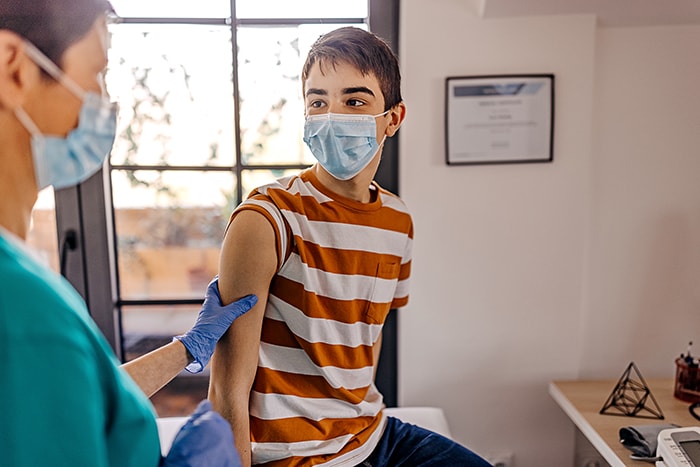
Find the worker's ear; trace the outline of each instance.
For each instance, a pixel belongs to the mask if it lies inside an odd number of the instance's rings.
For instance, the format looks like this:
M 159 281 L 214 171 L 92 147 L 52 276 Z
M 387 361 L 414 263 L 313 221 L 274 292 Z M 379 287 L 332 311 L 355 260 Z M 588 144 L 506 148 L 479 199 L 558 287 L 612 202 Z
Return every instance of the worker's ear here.
M 389 124 L 385 132 L 388 137 L 392 137 L 397 132 L 404 120 L 406 115 L 406 107 L 403 101 L 396 105 L 390 109 L 388 114 L 391 119 Z
M 13 110 L 22 104 L 24 93 L 29 85 L 39 79 L 39 74 L 38 69 L 24 52 L 24 44 L 22 38 L 16 34 L 10 31 L 0 29 L 0 109 L 5 110 Z

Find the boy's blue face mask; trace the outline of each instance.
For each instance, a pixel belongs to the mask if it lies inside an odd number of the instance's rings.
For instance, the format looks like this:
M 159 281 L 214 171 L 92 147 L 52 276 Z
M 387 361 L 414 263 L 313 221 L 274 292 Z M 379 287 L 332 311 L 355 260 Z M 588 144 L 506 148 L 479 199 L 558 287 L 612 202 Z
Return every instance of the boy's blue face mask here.
M 87 179 L 101 168 L 114 143 L 116 132 L 116 124 L 117 106 L 97 93 L 84 91 L 56 65 L 28 41 L 25 49 L 28 56 L 40 67 L 82 100 L 82 106 L 78 126 L 65 137 L 42 134 L 36 124 L 20 106 L 14 113 L 22 125 L 30 132 L 35 175 L 39 191 L 50 185 L 57 189 L 75 185 Z
M 386 137 L 379 143 L 376 138 L 376 118 L 387 114 L 388 110 L 382 114 L 374 115 L 339 114 L 329 113 L 307 116 L 304 129 L 304 141 L 324 169 L 335 178 L 339 180 L 349 180 L 361 172 L 372 160 Z

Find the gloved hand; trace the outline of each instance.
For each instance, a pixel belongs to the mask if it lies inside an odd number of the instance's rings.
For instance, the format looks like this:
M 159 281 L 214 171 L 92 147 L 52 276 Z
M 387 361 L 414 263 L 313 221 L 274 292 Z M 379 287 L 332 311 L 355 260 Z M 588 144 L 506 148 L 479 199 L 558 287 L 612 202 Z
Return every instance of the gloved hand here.
M 257 296 L 251 294 L 237 301 L 225 306 L 222 305 L 218 287 L 218 275 L 208 285 L 204 302 L 194 326 L 184 334 L 174 337 L 182 342 L 194 358 L 193 362 L 186 366 L 186 370 L 192 373 L 199 373 L 208 363 L 213 353 L 216 344 L 233 322 L 237 318 L 252 308 L 257 302 Z
M 204 399 L 198 406 L 195 412 L 181 428 L 174 439 L 172 446 L 168 454 L 161 462 L 161 467 L 241 467 L 241 461 L 234 444 L 234 440 L 230 425 L 222 416 L 212 410 L 210 401 Z

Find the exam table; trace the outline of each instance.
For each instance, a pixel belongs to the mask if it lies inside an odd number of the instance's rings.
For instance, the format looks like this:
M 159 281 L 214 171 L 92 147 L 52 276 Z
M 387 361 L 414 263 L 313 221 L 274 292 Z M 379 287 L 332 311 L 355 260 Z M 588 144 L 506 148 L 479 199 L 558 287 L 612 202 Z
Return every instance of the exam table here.
M 442 409 L 437 407 L 396 407 L 384 409 L 385 415 L 397 418 L 405 422 L 413 424 L 430 430 L 447 437 L 452 438 L 446 418 Z M 175 437 L 179 430 L 189 417 L 180 416 L 182 417 L 165 417 L 157 419 L 157 423 L 162 455 L 166 456 Z

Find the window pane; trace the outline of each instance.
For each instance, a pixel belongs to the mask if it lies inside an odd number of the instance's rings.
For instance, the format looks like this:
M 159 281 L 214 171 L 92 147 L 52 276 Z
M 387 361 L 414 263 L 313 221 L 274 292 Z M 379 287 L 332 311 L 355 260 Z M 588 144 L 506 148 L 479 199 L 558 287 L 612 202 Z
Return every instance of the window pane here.
M 366 18 L 368 14 L 368 0 L 297 0 L 293 1 L 285 0 L 236 0 L 236 17 L 241 18 Z
M 300 169 L 294 169 L 292 170 L 243 170 L 241 176 L 241 180 L 243 191 L 243 198 L 245 199 L 253 189 L 272 182 L 279 178 L 280 178 L 299 173 Z
M 123 306 L 121 315 L 123 332 L 122 337 L 125 361 L 130 361 L 146 353 L 171 342 L 173 336 L 182 334 L 193 325 L 200 309 L 200 305 L 184 305 L 162 306 Z M 207 367 L 203 372 L 197 375 L 193 375 L 184 371 L 166 386 L 151 397 L 151 401 L 159 417 L 178 416 L 190 416 L 200 401 L 207 398 L 209 380 Z
M 121 312 L 123 335 L 123 346 L 125 354 L 125 361 L 129 361 L 138 357 L 172 341 L 173 336 L 182 334 L 192 327 L 200 310 L 200 305 L 150 305 L 148 306 L 123 306 Z M 204 298 L 205 289 L 201 289 L 199 298 Z
M 197 25 L 148 25 L 118 24 L 111 27 L 112 36 L 107 77 L 107 86 L 112 98 L 120 104 L 118 136 L 110 159 L 113 165 L 234 165 L 234 141 L 231 33 L 229 28 Z
M 201 373 L 196 375 L 182 372 L 163 388 L 153 395 L 150 399 L 159 417 L 190 416 L 195 410 L 200 402 L 208 397 L 209 378 L 208 369 L 206 369 Z
M 182 299 L 203 297 L 207 284 L 218 271 L 218 255 L 228 218 L 236 203 L 234 174 L 229 172 L 128 171 L 114 170 L 112 174 L 115 212 L 115 222 L 118 250 L 118 272 L 122 299 Z
M 35 252 L 42 263 L 53 270 L 59 273 L 59 261 L 56 220 L 55 201 L 53 189 L 49 187 L 39 192 L 38 199 L 32 211 L 30 229 L 27 236 L 27 245 Z
M 312 44 L 324 33 L 343 25 L 303 25 L 296 27 L 239 27 L 238 32 L 239 53 L 238 58 L 239 70 L 242 164 L 261 165 L 298 164 L 311 164 L 314 160 L 303 141 L 304 105 L 302 97 L 300 76 L 303 63 Z
M 122 17 L 160 17 L 183 18 L 226 18 L 230 17 L 230 0 L 224 0 L 136 0 L 110 0 L 117 14 Z

